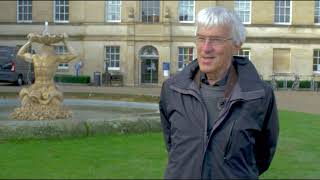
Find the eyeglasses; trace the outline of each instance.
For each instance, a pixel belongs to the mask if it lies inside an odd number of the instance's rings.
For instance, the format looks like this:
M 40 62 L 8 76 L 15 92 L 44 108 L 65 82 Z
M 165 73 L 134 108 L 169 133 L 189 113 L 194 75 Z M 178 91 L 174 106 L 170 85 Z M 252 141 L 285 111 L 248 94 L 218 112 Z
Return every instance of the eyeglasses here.
M 194 38 L 196 39 L 196 43 L 199 44 L 204 44 L 208 39 L 208 43 L 211 45 L 222 45 L 224 42 L 232 39 L 231 37 L 229 38 L 225 38 L 213 37 L 197 36 Z

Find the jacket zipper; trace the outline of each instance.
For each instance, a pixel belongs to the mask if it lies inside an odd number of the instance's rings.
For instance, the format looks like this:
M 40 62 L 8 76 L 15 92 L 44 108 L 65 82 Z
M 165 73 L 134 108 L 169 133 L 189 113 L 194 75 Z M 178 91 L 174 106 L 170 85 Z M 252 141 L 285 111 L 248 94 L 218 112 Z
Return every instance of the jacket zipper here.
M 234 126 L 237 120 L 236 118 L 233 122 L 229 132 L 227 145 L 226 145 L 224 153 L 224 159 L 226 159 L 226 157 L 229 152 L 232 142 L 233 132 Z
M 228 104 L 227 103 L 227 108 L 223 113 L 222 115 L 218 117 L 218 122 L 219 120 L 219 119 L 224 118 L 222 117 L 226 117 L 225 116 L 229 111 L 231 107 L 235 102 L 236 101 L 231 101 L 233 102 L 227 102 Z M 213 128 L 209 135 L 208 139 L 206 143 L 205 149 L 207 149 L 208 146 L 211 138 L 213 134 Z M 205 155 L 204 153 L 203 155 L 202 162 L 203 162 Z

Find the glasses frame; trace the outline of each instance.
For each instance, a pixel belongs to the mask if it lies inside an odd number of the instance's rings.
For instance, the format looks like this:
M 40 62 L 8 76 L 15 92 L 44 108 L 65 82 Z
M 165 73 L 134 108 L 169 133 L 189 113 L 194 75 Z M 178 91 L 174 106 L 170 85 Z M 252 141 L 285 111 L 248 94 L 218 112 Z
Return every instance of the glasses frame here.
M 195 38 L 195 41 L 196 43 L 201 45 L 206 43 L 208 40 L 208 44 L 213 45 L 221 45 L 225 43 L 226 41 L 231 40 L 232 40 L 232 37 L 227 38 L 219 37 L 211 37 L 201 36 L 197 35 Z

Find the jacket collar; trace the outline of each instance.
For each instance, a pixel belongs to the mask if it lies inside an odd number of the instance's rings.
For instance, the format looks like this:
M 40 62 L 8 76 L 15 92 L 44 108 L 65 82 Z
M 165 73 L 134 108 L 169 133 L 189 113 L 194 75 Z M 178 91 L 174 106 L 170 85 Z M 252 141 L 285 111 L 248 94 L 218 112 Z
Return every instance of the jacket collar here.
M 225 86 L 229 77 L 229 75 L 231 67 L 229 67 L 227 71 L 221 80 L 217 81 L 213 86 Z M 213 85 L 210 85 L 208 78 L 206 74 L 200 71 L 200 81 L 201 83 L 199 84 L 204 84 L 212 86 Z
M 251 91 L 253 96 L 262 96 L 263 92 L 264 92 L 263 87 L 263 83 L 260 78 L 256 70 L 253 65 L 248 59 L 244 57 L 234 56 L 232 63 L 233 67 L 237 76 L 235 84 L 231 86 L 233 89 L 227 88 L 230 91 L 229 94 L 233 93 L 232 94 L 231 99 L 246 99 L 250 97 L 250 93 Z M 193 90 L 199 93 L 200 74 L 198 61 L 196 59 L 187 65 L 183 70 L 173 77 L 172 81 L 173 81 L 172 85 L 180 89 Z M 229 83 L 228 80 L 227 87 Z

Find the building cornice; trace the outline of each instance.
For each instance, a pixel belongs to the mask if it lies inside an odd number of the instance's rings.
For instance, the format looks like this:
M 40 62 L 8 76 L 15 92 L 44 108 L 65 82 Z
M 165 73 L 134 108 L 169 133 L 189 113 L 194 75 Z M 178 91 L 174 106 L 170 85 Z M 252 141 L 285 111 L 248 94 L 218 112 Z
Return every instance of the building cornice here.
M 320 37 L 318 38 L 283 38 L 279 38 L 261 37 L 247 37 L 245 44 L 246 43 L 265 43 L 276 44 L 274 43 L 283 44 L 320 44 Z
M 74 36 L 69 36 L 69 40 L 72 41 L 104 41 L 104 42 L 108 41 L 131 42 L 173 42 L 177 43 L 182 42 L 189 42 L 193 43 L 194 38 L 189 36 L 177 36 L 169 38 L 168 36 L 158 36 L 160 37 L 147 36 L 133 37 L 129 38 L 128 36 L 123 36 L 97 35 L 99 36 L 93 35 L 89 35 L 85 36 L 81 35 L 76 35 Z M 280 38 L 260 37 L 247 37 L 245 44 L 246 43 L 264 43 L 269 44 L 267 43 L 274 44 L 276 43 L 281 44 L 320 44 L 320 38 Z M 26 35 L 0 35 L 0 40 L 27 40 Z
M 194 42 L 194 28 L 190 24 L 186 25 L 172 26 L 157 24 L 132 24 L 126 25 L 122 23 L 120 25 L 98 24 L 87 25 L 74 23 L 62 24 L 53 24 L 49 24 L 49 33 L 60 34 L 65 32 L 69 35 L 70 40 L 81 41 L 146 41 L 169 42 Z M 250 25 L 246 27 L 247 33 L 247 43 L 274 43 L 307 44 L 320 44 L 320 28 L 317 26 L 288 26 L 276 25 L 270 26 L 262 25 L 256 26 Z M 7 40 L 26 40 L 27 33 L 42 33 L 43 29 L 43 23 L 33 23 L 29 24 L 27 23 L 19 24 L 15 23 L 9 24 L 0 23 L 0 39 Z

